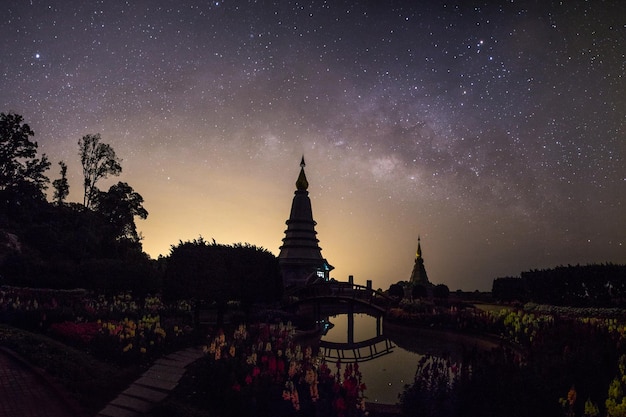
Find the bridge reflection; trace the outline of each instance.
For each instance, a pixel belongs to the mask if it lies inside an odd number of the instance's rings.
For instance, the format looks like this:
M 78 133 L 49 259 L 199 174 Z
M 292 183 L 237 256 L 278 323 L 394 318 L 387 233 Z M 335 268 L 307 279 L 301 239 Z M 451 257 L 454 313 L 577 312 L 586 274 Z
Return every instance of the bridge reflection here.
M 349 362 L 363 362 L 375 359 L 393 352 L 393 348 L 396 347 L 390 340 L 383 336 L 356 343 L 339 343 L 324 341 L 320 341 L 320 349 L 323 354 L 325 359 L 330 360 L 339 360 L 344 363 Z
M 364 309 L 362 305 L 351 303 L 344 303 L 340 305 L 336 304 L 320 306 L 317 312 L 324 318 L 319 321 L 332 323 L 345 320 L 345 326 L 336 326 L 331 330 L 334 334 L 333 340 L 327 340 L 324 335 L 319 342 L 319 347 L 325 358 L 329 360 L 340 360 L 345 363 L 366 362 L 391 353 L 396 346 L 383 333 L 383 317 L 377 309 Z M 355 315 L 366 315 L 372 318 L 366 329 L 360 328 L 357 332 L 360 336 L 365 332 L 368 336 L 365 340 L 360 340 L 355 335 Z M 340 337 L 337 333 L 345 330 L 345 337 Z M 359 326 L 363 326 L 362 320 Z M 339 338 L 343 341 L 335 341 Z

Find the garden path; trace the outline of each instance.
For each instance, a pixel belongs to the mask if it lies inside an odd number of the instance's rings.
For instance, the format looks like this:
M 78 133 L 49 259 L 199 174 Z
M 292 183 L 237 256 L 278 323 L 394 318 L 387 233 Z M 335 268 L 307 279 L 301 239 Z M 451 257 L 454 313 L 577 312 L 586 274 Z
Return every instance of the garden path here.
M 17 354 L 7 349 L 0 348 L 0 417 L 76 417 L 82 415 L 78 407 L 63 390 L 59 387 L 40 370 L 30 365 Z
M 123 392 L 98 413 L 96 417 L 137 417 L 146 413 L 156 404 L 165 399 L 178 384 L 187 366 L 204 355 L 202 350 L 198 348 L 189 348 L 170 354 L 158 360 L 138 379 L 134 382 Z

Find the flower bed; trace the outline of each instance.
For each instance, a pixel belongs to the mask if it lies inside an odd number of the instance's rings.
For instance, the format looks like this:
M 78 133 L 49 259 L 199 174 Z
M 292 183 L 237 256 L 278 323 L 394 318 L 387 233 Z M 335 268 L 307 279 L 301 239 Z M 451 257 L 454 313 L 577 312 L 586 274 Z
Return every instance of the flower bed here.
M 95 339 L 99 332 L 100 328 L 100 324 L 96 322 L 82 323 L 77 323 L 69 321 L 59 323 L 55 323 L 50 326 L 50 331 L 52 336 L 65 342 L 74 345 L 88 346 Z
M 215 382 L 205 381 L 213 388 L 209 390 L 220 395 L 198 395 L 194 400 L 206 407 L 216 407 L 215 400 L 230 404 L 230 408 L 224 407 L 221 412 L 231 412 L 235 415 L 250 415 L 254 411 L 258 415 L 316 415 L 348 417 L 365 415 L 365 387 L 357 364 L 341 364 L 329 365 L 320 354 L 311 348 L 293 342 L 294 327 L 289 323 L 274 325 L 261 324 L 253 327 L 239 326 L 229 339 L 221 332 L 214 336 L 205 347 L 206 358 L 203 364 L 204 374 L 214 376 Z
M 89 350 L 101 359 L 111 359 L 124 363 L 136 360 L 150 360 L 161 354 L 193 343 L 192 314 L 194 304 L 185 300 L 166 306 L 158 295 L 135 299 L 127 292 L 108 297 L 100 294 L 91 294 L 84 290 L 58 290 L 5 287 L 0 287 L 0 321 L 13 326 L 48 334 L 70 345 Z

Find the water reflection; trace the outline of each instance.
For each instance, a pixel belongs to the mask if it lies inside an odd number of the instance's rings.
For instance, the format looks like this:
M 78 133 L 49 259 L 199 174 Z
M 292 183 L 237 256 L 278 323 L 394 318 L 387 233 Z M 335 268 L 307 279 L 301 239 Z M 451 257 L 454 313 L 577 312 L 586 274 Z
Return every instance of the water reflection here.
M 344 362 L 363 362 L 371 360 L 390 353 L 394 347 L 393 343 L 382 334 L 382 316 L 375 317 L 365 314 L 360 314 L 349 313 L 333 316 L 333 321 L 341 321 L 341 330 L 330 331 L 335 326 L 332 321 L 328 321 L 325 334 L 321 339 L 319 345 L 322 352 L 327 360 L 340 360 Z M 355 328 L 355 318 L 357 322 Z
M 324 341 L 339 343 L 349 343 L 360 342 L 375 338 L 382 334 L 382 317 L 377 317 L 364 313 L 347 313 L 345 314 L 337 314 L 329 317 L 328 322 L 333 325 L 322 339 Z
M 384 404 L 394 404 L 398 402 L 398 397 L 404 390 L 404 386 L 413 382 L 418 363 L 425 354 L 448 358 L 453 362 L 461 363 L 463 357 L 476 351 L 488 351 L 500 345 L 498 340 L 459 333 L 416 328 L 408 328 L 392 323 L 384 324 L 382 315 L 353 302 L 352 304 L 315 305 L 312 309 L 312 317 L 317 321 L 327 322 L 328 328 L 317 341 L 329 364 L 335 363 L 339 357 L 343 363 L 358 362 L 363 376 L 363 381 L 367 386 L 366 394 L 368 402 L 376 402 Z
M 386 404 L 393 404 L 398 402 L 398 396 L 403 390 L 405 385 L 412 382 L 419 360 L 422 356 L 399 347 L 383 334 L 382 318 L 363 313 L 347 313 L 329 316 L 328 320 L 332 325 L 321 338 L 320 347 L 330 363 L 340 357 L 342 362 L 358 362 L 363 377 L 363 381 L 367 386 L 366 394 L 368 402 L 376 402 Z

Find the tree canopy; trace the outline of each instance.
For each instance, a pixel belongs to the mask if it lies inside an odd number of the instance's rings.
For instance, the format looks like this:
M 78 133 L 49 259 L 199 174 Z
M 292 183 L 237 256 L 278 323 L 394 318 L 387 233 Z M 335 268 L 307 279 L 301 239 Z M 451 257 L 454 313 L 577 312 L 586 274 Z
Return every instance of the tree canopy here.
M 277 258 L 265 249 L 248 244 L 223 245 L 215 242 L 210 243 L 201 238 L 193 241 L 183 242 L 172 248 L 168 259 L 164 278 L 165 282 L 165 294 L 173 298 L 181 298 L 192 297 L 211 301 L 222 302 L 230 300 L 239 300 L 248 303 L 260 301 L 277 301 L 282 295 L 282 282 Z
M 53 184 L 54 192 L 53 199 L 58 205 L 62 204 L 69 194 L 69 183 L 67 177 L 67 165 L 62 161 L 60 161 L 59 164 L 61 168 L 60 175 L 61 173 L 61 178 L 53 180 Z
M 79 148 L 79 154 L 83 171 L 84 183 L 84 196 L 83 205 L 88 208 L 92 208 L 99 191 L 96 185 L 99 180 L 106 178 L 110 175 L 118 176 L 122 170 L 121 161 L 116 155 L 114 149 L 109 145 L 101 142 L 101 138 L 100 134 L 89 134 L 82 137 L 78 142 Z
M 401 283 L 396 283 L 389 286 L 388 292 L 389 296 L 394 297 L 401 299 L 404 298 L 404 288 Z
M 433 289 L 433 297 L 437 299 L 446 299 L 449 297 L 450 293 L 449 288 L 444 284 L 437 284 Z
M 139 242 L 140 238 L 137 232 L 134 217 L 137 216 L 145 220 L 149 214 L 143 206 L 144 198 L 125 182 L 119 182 L 109 188 L 108 192 L 99 192 L 95 200 L 94 209 L 108 219 L 109 224 L 114 228 L 113 233 L 117 239 L 127 239 L 133 242 Z
M 504 301 L 516 300 L 522 302 L 532 301 L 538 303 L 580 307 L 587 306 L 606 306 L 615 305 L 624 306 L 626 298 L 626 265 L 616 265 L 609 263 L 605 264 L 577 265 L 560 266 L 550 269 L 523 271 L 520 277 L 508 277 L 498 278 L 493 281 L 492 291 L 494 298 Z
M 24 123 L 21 115 L 10 113 L 0 113 L 0 190 L 23 187 L 25 182 L 30 188 L 43 192 L 47 187 L 49 180 L 44 173 L 50 166 L 46 154 L 37 159 L 37 143 L 30 140 L 34 133 L 28 124 Z

